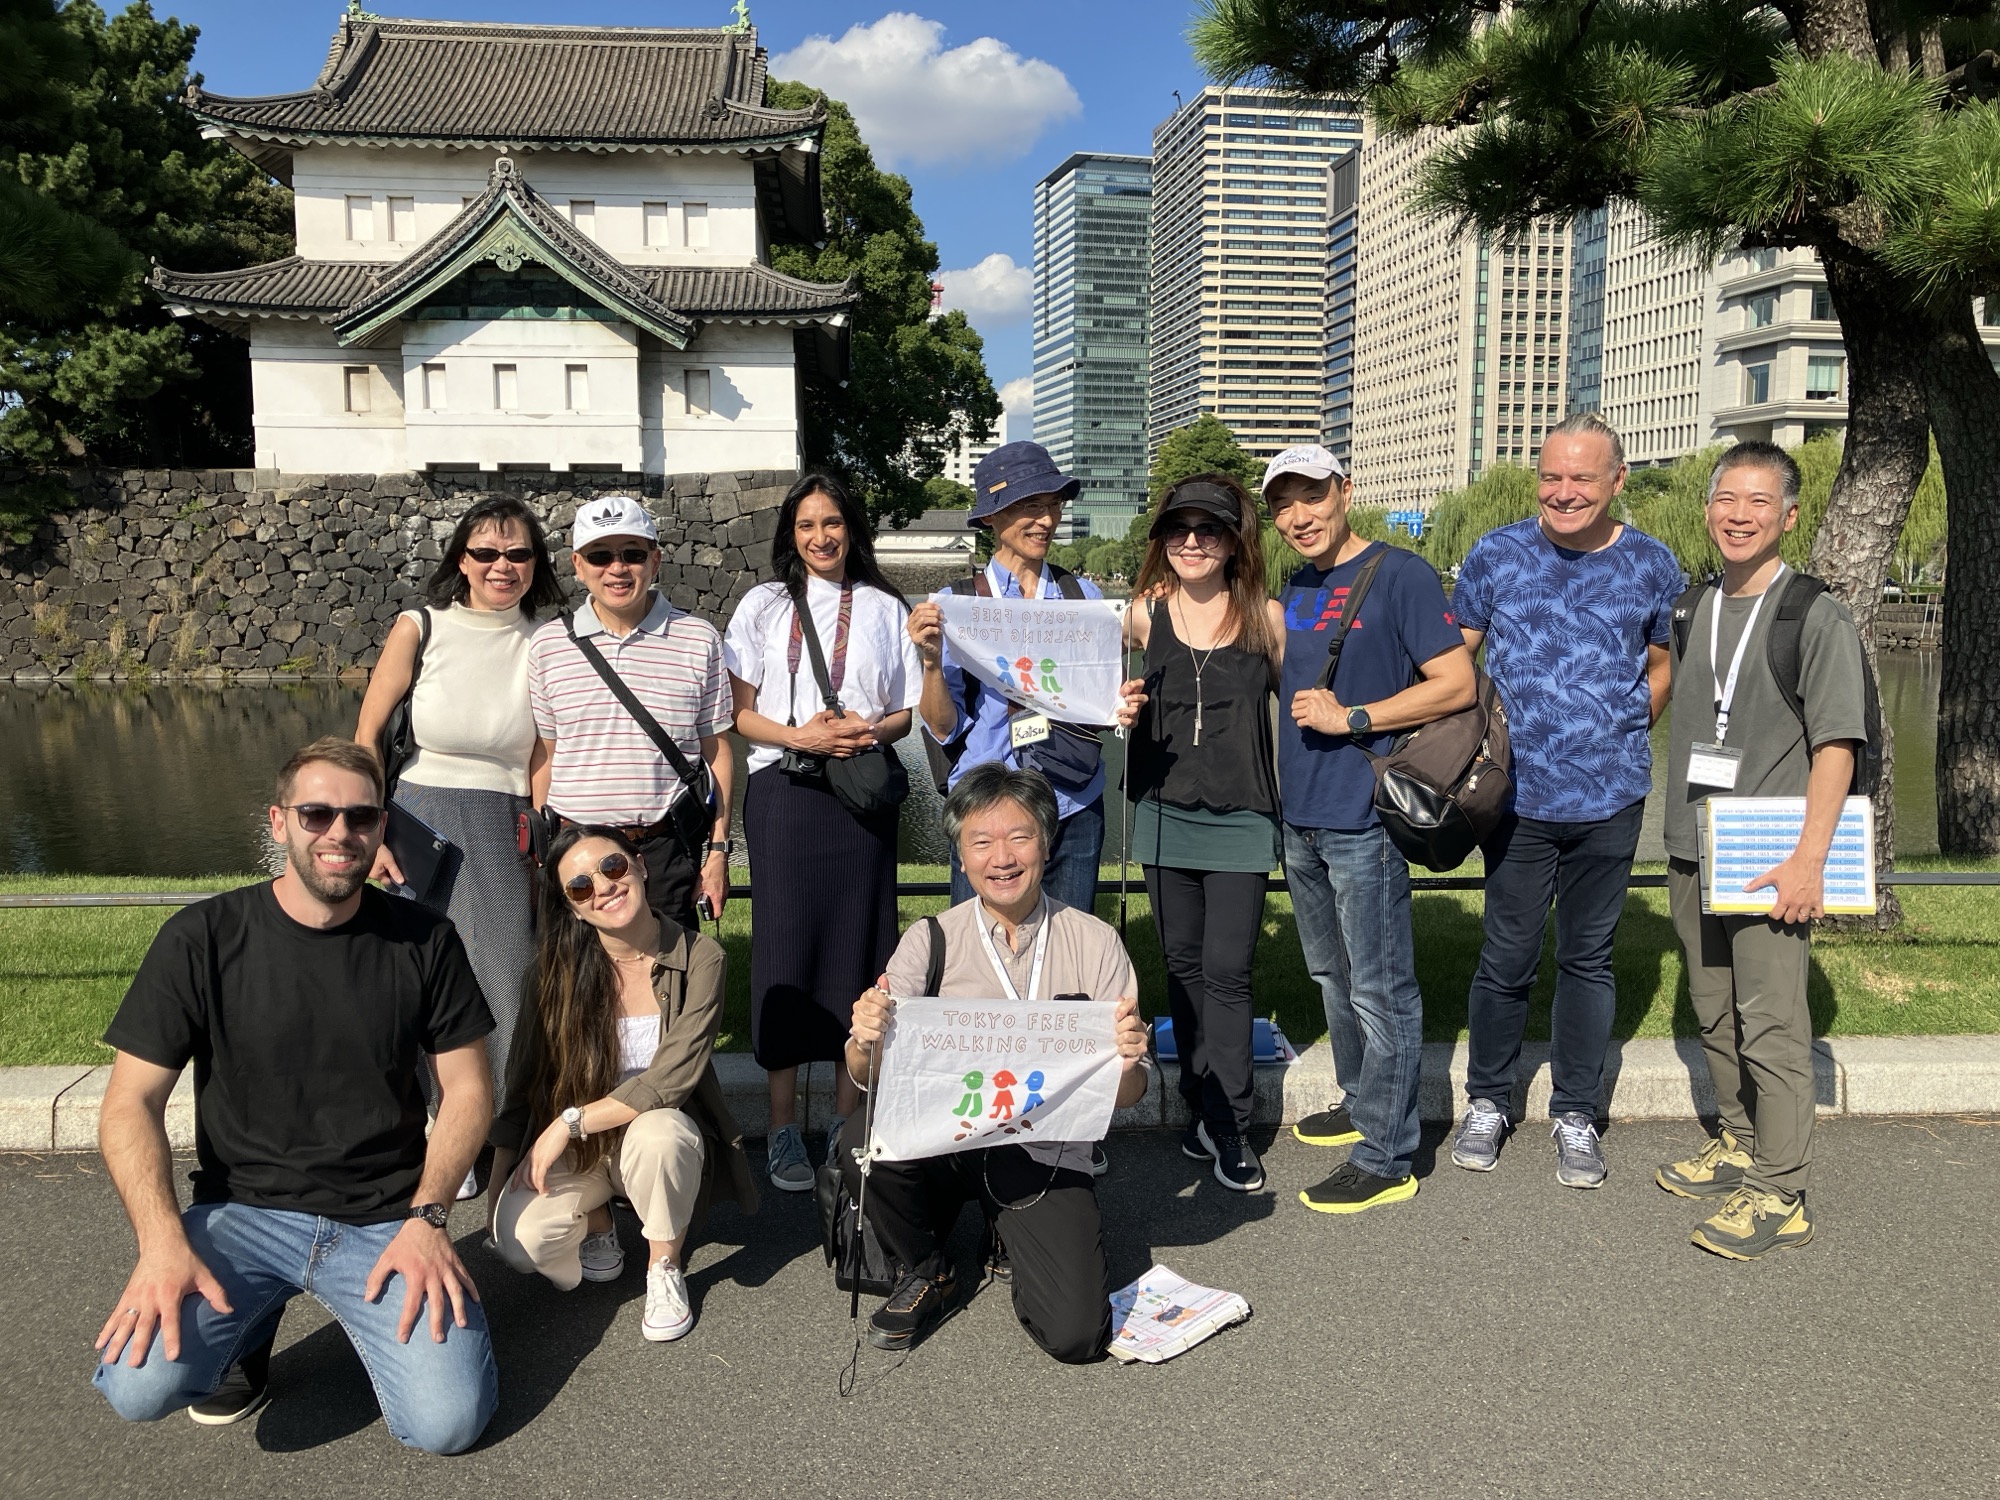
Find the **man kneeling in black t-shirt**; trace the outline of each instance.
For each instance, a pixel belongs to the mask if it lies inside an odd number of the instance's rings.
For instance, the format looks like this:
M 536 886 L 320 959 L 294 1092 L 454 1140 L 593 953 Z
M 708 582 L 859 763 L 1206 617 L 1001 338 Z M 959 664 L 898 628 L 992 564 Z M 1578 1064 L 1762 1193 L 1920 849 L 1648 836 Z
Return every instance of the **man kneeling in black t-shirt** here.
M 162 927 L 104 1039 L 118 1051 L 101 1111 L 100 1146 L 138 1238 L 139 1262 L 97 1340 L 96 1386 L 127 1420 L 152 1420 L 215 1395 L 244 1351 L 263 1351 L 291 1297 L 306 1291 L 334 1314 L 361 1355 L 391 1433 L 406 1445 L 440 1453 L 460 1452 L 478 1439 L 497 1405 L 497 1372 L 478 1295 L 445 1230 L 447 1210 L 489 1127 L 492 1099 L 483 1038 L 494 1025 L 456 930 L 443 916 L 365 885 L 382 833 L 382 777 L 372 751 L 331 737 L 301 749 L 280 772 L 270 828 L 289 856 L 282 876 L 186 907 Z M 198 1158 L 192 1207 L 178 1212 L 163 1112 L 180 1071 L 194 1061 Z M 422 1058 L 432 1056 L 442 1099 L 428 1144 Z M 261 1359 L 230 1406 L 245 1416 L 263 1402 Z M 427 1303 L 429 1338 L 410 1337 Z

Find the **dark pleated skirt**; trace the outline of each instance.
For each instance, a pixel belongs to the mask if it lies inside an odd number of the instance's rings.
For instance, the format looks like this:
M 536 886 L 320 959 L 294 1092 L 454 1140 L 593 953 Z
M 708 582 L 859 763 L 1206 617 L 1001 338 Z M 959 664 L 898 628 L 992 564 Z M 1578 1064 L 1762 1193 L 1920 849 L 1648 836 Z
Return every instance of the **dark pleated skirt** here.
M 749 776 L 743 813 L 753 889 L 751 961 L 752 1049 L 757 1064 L 770 1070 L 841 1057 L 855 1000 L 883 972 L 896 944 L 896 812 L 862 822 L 829 792 L 800 782 L 773 765 Z

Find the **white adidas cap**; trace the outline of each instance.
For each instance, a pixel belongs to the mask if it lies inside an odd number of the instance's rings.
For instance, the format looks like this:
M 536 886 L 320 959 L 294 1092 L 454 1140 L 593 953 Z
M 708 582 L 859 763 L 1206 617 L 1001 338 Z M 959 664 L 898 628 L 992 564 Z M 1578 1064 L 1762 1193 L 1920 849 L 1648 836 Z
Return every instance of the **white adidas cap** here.
M 1260 489 L 1266 492 L 1277 477 L 1287 474 L 1298 474 L 1317 481 L 1336 476 L 1346 478 L 1347 472 L 1339 459 L 1326 448 L 1319 445 L 1298 445 L 1285 450 L 1269 460 Z
M 572 532 L 572 549 L 579 551 L 598 539 L 609 536 L 637 536 L 657 545 L 658 535 L 654 520 L 640 501 L 628 495 L 607 495 L 586 502 L 578 508 Z

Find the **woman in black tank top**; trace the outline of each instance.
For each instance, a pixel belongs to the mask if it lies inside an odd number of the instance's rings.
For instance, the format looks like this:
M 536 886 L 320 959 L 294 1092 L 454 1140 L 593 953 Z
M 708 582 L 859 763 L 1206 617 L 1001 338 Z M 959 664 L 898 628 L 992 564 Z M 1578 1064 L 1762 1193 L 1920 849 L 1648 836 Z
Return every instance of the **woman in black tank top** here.
M 1280 856 L 1272 712 L 1284 626 L 1279 606 L 1268 596 L 1257 506 L 1235 479 L 1208 473 L 1181 482 L 1165 493 L 1154 519 L 1127 620 L 1127 644 L 1144 652 L 1147 701 L 1129 742 L 1126 785 L 1133 804 L 1134 853 L 1142 865 L 1165 961 L 1181 1092 L 1192 1117 L 1181 1144 L 1188 1157 L 1210 1161 L 1221 1185 L 1246 1193 L 1263 1187 L 1264 1170 L 1245 1138 L 1253 1104 L 1251 972 L 1268 879 Z

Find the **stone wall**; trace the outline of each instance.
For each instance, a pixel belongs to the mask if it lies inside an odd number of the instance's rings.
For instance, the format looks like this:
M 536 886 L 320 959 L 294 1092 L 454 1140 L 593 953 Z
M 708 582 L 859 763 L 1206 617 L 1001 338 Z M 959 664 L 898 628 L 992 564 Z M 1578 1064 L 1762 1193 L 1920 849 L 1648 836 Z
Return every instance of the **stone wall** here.
M 643 496 L 659 525 L 663 557 L 660 587 L 675 604 L 723 624 L 736 599 L 767 574 L 778 508 L 795 474 L 774 471 L 681 475 L 431 473 L 395 475 L 280 475 L 266 470 L 149 471 L 76 472 L 69 480 L 81 503 L 44 522 L 26 545 L 0 545 L 0 680 L 333 676 L 370 666 L 394 616 L 417 597 L 465 508 L 486 495 L 511 494 L 525 501 L 548 527 L 563 583 L 573 599 L 582 598 L 568 567 L 566 536 L 577 506 L 603 493 Z M 0 486 L 25 477 L 0 473 Z

